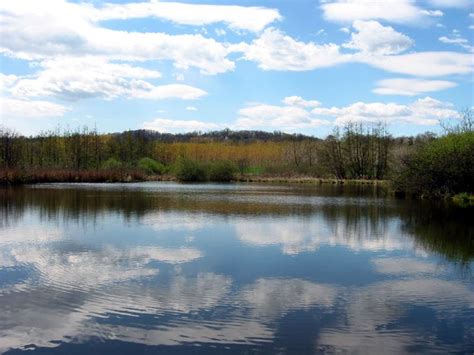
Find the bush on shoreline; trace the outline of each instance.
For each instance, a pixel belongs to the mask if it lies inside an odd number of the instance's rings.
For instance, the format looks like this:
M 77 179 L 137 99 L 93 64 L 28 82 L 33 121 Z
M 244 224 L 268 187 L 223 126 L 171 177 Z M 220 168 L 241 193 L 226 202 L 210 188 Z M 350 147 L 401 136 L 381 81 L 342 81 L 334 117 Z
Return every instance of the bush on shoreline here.
M 119 161 L 113 158 L 109 158 L 102 164 L 101 168 L 104 170 L 117 170 L 122 168 L 123 166 L 122 162 Z
M 211 163 L 209 170 L 209 180 L 215 182 L 229 182 L 233 180 L 238 169 L 237 166 L 230 161 L 226 160 L 222 160 Z
M 413 195 L 427 197 L 446 197 L 461 193 L 474 193 L 474 132 L 464 132 L 462 133 L 452 133 L 440 138 L 427 143 L 419 148 L 411 155 L 407 156 L 404 160 L 400 172 L 394 177 L 394 185 L 397 190 Z
M 201 182 L 206 181 L 208 177 L 205 167 L 201 164 L 193 160 L 186 158 L 182 157 L 177 160 L 174 167 L 174 173 L 178 181 L 185 182 Z
M 158 175 L 162 175 L 165 171 L 166 170 L 165 166 L 161 163 L 153 159 L 145 157 L 145 158 L 140 159 L 137 165 L 139 169 L 146 173 L 147 175 L 151 175 L 155 174 Z

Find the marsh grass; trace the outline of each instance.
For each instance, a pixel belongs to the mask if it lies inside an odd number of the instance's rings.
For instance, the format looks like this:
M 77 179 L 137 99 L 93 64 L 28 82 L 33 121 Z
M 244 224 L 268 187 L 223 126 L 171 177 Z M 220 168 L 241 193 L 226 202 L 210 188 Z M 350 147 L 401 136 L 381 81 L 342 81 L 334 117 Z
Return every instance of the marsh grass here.
M 121 182 L 142 181 L 147 179 L 142 172 L 133 170 L 110 169 L 96 170 L 79 170 L 79 171 L 64 169 L 0 169 L 0 184 L 7 185 L 16 185 L 25 184 L 44 183 L 67 182 L 92 182 L 96 183 L 103 182 Z

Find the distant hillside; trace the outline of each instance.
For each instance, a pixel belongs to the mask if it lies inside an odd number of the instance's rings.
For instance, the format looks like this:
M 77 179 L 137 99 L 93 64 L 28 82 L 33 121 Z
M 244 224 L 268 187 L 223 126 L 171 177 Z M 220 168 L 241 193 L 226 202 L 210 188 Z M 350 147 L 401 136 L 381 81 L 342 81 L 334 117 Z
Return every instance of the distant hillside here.
M 127 135 L 131 134 L 134 138 L 139 138 L 146 141 L 158 141 L 167 143 L 176 142 L 220 142 L 224 141 L 239 142 L 244 142 L 246 143 L 258 141 L 269 142 L 278 142 L 292 140 L 320 140 L 320 139 L 300 134 L 290 134 L 277 131 L 273 132 L 257 131 L 250 130 L 234 131 L 225 128 L 224 130 L 208 132 L 199 132 L 179 133 L 175 134 L 169 133 L 162 133 L 150 130 L 133 130 L 120 133 L 111 134 L 115 136 Z

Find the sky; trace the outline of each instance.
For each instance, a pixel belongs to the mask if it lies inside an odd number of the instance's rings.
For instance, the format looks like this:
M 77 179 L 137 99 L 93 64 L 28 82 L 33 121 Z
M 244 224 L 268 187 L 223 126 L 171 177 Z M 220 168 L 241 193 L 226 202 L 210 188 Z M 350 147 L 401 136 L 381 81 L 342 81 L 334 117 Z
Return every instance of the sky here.
M 385 123 L 393 135 L 413 135 L 428 131 L 439 132 L 439 122 L 457 120 L 461 110 L 474 107 L 474 0 L 269 0 L 261 1 L 241 0 L 172 2 L 168 1 L 0 0 L 0 125 L 27 135 L 58 128 L 95 127 L 101 132 L 118 132 L 131 129 L 147 129 L 171 133 L 222 129 L 280 131 L 324 137 L 336 127 L 352 121 L 370 124 Z

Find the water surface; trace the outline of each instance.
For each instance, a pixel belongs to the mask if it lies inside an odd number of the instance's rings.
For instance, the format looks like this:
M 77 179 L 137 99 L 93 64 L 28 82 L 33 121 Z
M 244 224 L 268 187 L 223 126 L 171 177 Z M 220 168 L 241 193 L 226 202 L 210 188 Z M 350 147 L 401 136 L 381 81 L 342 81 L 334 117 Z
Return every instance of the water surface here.
M 324 186 L 295 186 L 246 184 L 224 185 L 179 185 L 172 183 L 141 183 L 137 184 L 59 184 L 0 190 L 0 353 L 14 354 L 25 350 L 48 354 L 233 353 L 331 353 L 335 352 L 384 353 L 471 353 L 474 349 L 474 281 L 471 268 L 474 257 L 474 226 L 472 210 L 425 202 L 396 200 L 373 188 Z

